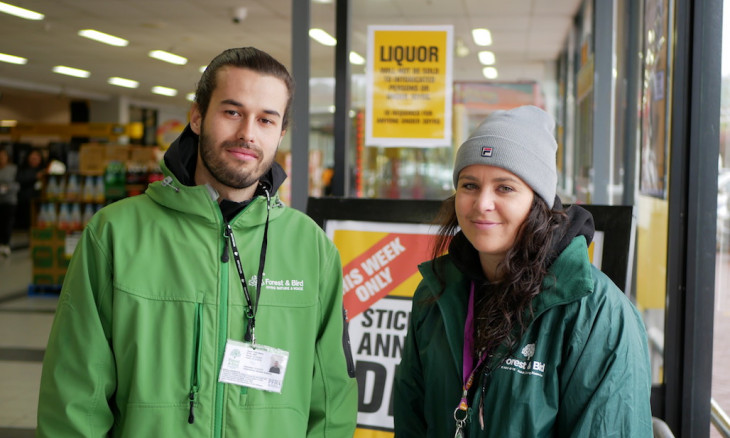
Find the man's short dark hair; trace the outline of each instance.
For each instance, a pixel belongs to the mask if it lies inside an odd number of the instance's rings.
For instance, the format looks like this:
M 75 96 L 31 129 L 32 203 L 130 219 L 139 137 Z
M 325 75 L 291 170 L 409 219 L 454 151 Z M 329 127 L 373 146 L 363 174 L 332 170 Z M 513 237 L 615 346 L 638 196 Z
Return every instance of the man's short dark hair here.
M 294 91 L 294 81 L 286 68 L 268 53 L 252 47 L 237 48 L 227 49 L 218 55 L 211 61 L 202 75 L 198 83 L 195 97 L 195 101 L 203 118 L 206 114 L 212 94 L 217 85 L 217 73 L 222 67 L 229 66 L 240 68 L 246 68 L 261 74 L 272 76 L 282 80 L 285 84 L 289 95 L 282 121 L 282 129 L 286 129 L 289 123 L 290 113 Z

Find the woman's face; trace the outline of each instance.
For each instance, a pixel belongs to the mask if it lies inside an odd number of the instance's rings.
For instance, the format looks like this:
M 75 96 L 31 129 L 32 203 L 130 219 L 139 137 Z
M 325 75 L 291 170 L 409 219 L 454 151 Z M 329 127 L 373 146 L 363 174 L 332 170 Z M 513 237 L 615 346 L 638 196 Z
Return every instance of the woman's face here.
M 29 166 L 34 168 L 39 166 L 41 163 L 41 156 L 39 152 L 37 151 L 31 151 L 28 156 L 28 162 Z
M 455 209 L 459 225 L 469 241 L 479 253 L 482 266 L 488 277 L 492 280 L 497 266 L 504 258 L 508 250 L 514 245 L 519 228 L 528 216 L 535 194 L 528 185 L 513 173 L 498 167 L 476 164 L 464 168 L 459 174 L 455 199 Z

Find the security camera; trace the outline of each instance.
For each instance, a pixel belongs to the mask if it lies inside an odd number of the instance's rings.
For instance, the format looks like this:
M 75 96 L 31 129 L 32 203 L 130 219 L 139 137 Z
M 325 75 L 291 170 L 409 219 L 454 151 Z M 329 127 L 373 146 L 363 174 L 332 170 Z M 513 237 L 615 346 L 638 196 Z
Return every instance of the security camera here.
M 234 8 L 232 12 L 232 20 L 234 24 L 238 24 L 245 20 L 247 16 L 247 8 L 245 7 L 241 7 L 237 8 Z

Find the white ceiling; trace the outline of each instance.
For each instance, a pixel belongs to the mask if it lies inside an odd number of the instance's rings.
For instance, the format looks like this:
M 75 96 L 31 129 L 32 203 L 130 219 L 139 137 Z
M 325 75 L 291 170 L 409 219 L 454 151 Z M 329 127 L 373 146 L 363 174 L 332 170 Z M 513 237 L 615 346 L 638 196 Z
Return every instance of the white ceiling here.
M 199 68 L 224 49 L 239 46 L 254 46 L 268 52 L 291 67 L 291 0 L 3 0 L 8 3 L 45 14 L 43 21 L 31 21 L 0 13 L 0 52 L 27 58 L 27 65 L 0 63 L 0 91 L 37 90 L 76 97 L 105 99 L 115 95 L 128 95 L 132 100 L 187 108 L 186 94 L 193 91 L 200 75 Z M 351 0 L 351 49 L 366 56 L 367 25 L 454 25 L 454 39 L 462 39 L 471 52 L 467 57 L 454 59 L 454 80 L 484 80 L 470 32 L 473 27 L 486 27 L 491 29 L 500 81 L 539 80 L 552 74 L 546 70 L 562 49 L 581 0 Z M 311 78 L 330 77 L 334 75 L 334 48 L 323 46 L 311 40 Z M 324 4 L 311 1 L 311 27 L 320 27 L 335 35 L 335 3 Z M 88 27 L 130 40 L 127 47 L 113 47 L 80 37 L 76 32 Z M 155 49 L 170 51 L 188 58 L 187 65 L 177 66 L 150 58 L 147 53 Z M 81 79 L 52 73 L 52 67 L 59 64 L 91 71 L 91 78 Z M 118 76 L 139 81 L 141 86 L 134 91 L 107 84 L 107 77 Z M 154 84 L 179 89 L 178 97 L 162 97 L 149 93 Z M 234 9 L 247 7 L 247 17 L 238 24 L 233 23 Z M 364 66 L 352 66 L 352 74 L 364 73 Z

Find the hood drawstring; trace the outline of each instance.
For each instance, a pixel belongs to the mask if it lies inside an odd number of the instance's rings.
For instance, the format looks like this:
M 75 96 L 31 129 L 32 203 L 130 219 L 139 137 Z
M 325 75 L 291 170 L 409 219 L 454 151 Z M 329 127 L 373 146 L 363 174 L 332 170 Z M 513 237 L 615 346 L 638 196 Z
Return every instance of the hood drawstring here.
M 161 185 L 164 187 L 169 187 L 173 189 L 177 192 L 181 190 L 173 184 L 173 179 L 171 176 L 167 176 L 161 181 Z

